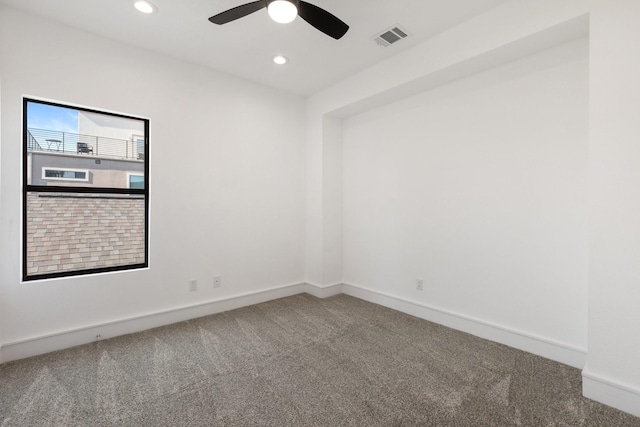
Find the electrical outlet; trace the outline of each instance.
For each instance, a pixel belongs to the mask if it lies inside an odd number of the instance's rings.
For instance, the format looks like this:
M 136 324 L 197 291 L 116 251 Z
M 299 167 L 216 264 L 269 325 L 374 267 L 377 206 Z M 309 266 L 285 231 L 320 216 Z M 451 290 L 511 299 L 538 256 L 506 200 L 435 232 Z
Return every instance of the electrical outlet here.
M 423 290 L 423 286 L 424 284 L 423 279 L 419 278 L 417 279 L 416 280 L 416 289 L 421 291 Z
M 214 276 L 213 281 L 213 287 L 216 288 L 221 287 L 221 276 Z
M 98 341 L 102 339 L 101 334 L 97 334 L 95 338 L 96 341 Z
M 189 285 L 189 291 L 192 292 L 197 291 L 197 280 L 190 280 Z

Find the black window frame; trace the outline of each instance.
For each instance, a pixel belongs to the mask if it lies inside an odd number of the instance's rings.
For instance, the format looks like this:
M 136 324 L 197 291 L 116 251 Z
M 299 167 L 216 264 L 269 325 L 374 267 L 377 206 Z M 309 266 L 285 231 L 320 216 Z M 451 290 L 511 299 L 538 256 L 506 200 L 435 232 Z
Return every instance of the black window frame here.
M 149 268 L 149 143 L 149 119 L 91 108 L 81 107 L 71 104 L 65 104 L 58 102 L 46 101 L 35 98 L 23 97 L 23 119 L 22 178 L 22 282 L 67 277 L 82 276 L 92 274 Z M 93 194 L 116 195 L 141 195 L 144 199 L 144 262 L 141 263 L 76 270 L 36 274 L 28 275 L 28 237 L 27 232 L 28 196 L 29 192 L 50 193 Z M 62 186 L 54 185 L 36 185 L 28 184 L 28 107 L 28 103 L 36 103 L 122 118 L 142 121 L 144 125 L 144 189 L 128 188 L 96 187 L 66 185 Z

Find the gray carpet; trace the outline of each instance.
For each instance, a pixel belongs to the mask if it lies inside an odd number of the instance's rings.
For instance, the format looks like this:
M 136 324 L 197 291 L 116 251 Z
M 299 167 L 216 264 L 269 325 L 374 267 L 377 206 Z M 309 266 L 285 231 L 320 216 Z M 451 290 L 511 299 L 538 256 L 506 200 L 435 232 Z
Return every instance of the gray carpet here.
M 583 398 L 579 370 L 344 295 L 323 300 L 304 294 L 249 307 L 6 364 L 0 366 L 0 426 L 494 426 L 640 426 L 640 419 Z

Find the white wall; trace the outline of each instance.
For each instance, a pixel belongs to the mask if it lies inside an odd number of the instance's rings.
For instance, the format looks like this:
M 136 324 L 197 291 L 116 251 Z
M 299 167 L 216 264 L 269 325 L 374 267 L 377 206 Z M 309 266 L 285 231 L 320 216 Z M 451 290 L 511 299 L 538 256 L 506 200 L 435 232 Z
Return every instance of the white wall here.
M 585 395 L 640 416 L 640 83 L 640 58 L 638 54 L 638 41 L 640 37 L 640 2 L 633 0 L 597 0 L 591 16 L 590 116 L 591 135 L 589 150 L 590 191 L 589 290 L 589 358 L 583 377 Z
M 304 280 L 304 99 L 126 46 L 0 6 L 0 75 L 3 83 L 1 103 L 2 113 L 0 244 L 0 296 L 3 352 L 13 352 L 12 343 L 75 329 L 299 283 Z M 140 271 L 21 283 L 21 114 L 23 94 L 150 118 L 150 269 Z M 200 291 L 188 293 L 188 280 L 198 279 Z M 213 290 L 213 275 L 222 275 L 222 288 Z
M 640 37 L 640 4 L 635 0 L 513 0 L 355 75 L 310 97 L 307 102 L 307 147 L 323 156 L 307 156 L 308 193 L 307 246 L 316 248 L 315 257 L 307 257 L 307 275 L 343 268 L 345 280 L 364 280 L 356 285 L 344 284 L 342 291 L 577 366 L 583 366 L 583 391 L 586 396 L 640 416 L 640 337 L 639 283 L 640 145 L 640 100 L 638 44 Z M 589 36 L 589 97 L 587 168 L 588 257 L 584 261 L 584 168 L 568 156 L 573 152 L 584 160 L 584 146 L 562 144 L 562 159 L 546 158 L 549 146 L 527 146 L 530 154 L 562 181 L 560 188 L 551 187 L 547 177 L 509 146 L 498 152 L 497 145 L 511 129 L 494 129 L 472 122 L 470 129 L 485 131 L 483 138 L 497 157 L 509 154 L 513 159 L 499 161 L 495 171 L 480 171 L 474 161 L 457 156 L 450 148 L 437 146 L 438 164 L 431 157 L 420 159 L 436 141 L 399 140 L 397 145 L 419 155 L 413 159 L 399 154 L 374 131 L 398 131 L 407 138 L 406 126 L 428 135 L 451 138 L 455 144 L 465 140 L 467 125 L 450 119 L 459 115 L 475 118 L 457 98 L 485 107 L 489 95 L 482 88 L 482 75 L 469 80 L 481 84 L 476 90 L 451 94 L 444 88 L 411 100 L 405 98 L 553 46 L 570 40 L 581 33 Z M 349 118 L 344 162 L 345 188 L 333 187 L 322 163 L 338 164 L 322 146 L 337 143 L 321 126 L 327 116 Z M 543 311 L 534 319 L 531 311 L 516 313 L 494 303 L 482 290 L 498 291 L 491 297 L 502 298 L 505 292 L 518 308 L 526 297 L 553 313 L 555 321 L 566 310 L 558 330 L 553 330 Z M 541 93 L 525 91 L 537 105 L 527 106 L 525 112 L 540 114 L 549 124 L 547 108 L 559 109 L 552 94 L 543 88 Z M 342 203 L 344 193 L 344 235 L 337 237 L 325 228 L 324 214 Z M 326 239 L 327 235 L 344 242 L 343 265 L 328 266 L 320 255 L 336 242 Z M 487 113 L 498 113 L 513 95 L 504 91 Z M 416 121 L 428 117 L 451 121 L 445 129 L 429 123 L 407 121 L 412 113 Z M 373 110 L 358 117 L 353 116 L 403 99 L 402 103 L 382 109 L 393 116 L 380 119 Z M 416 277 L 423 274 L 427 288 L 421 294 L 411 290 Z M 425 193 L 433 200 L 442 196 L 436 212 L 420 201 Z M 515 278 L 543 292 L 506 286 Z M 417 187 L 416 179 L 439 177 L 443 182 Z M 374 152 L 357 151 L 376 165 L 359 161 L 352 143 Z M 515 109 L 503 111 L 524 127 L 528 125 Z M 511 186 L 524 185 L 533 197 L 525 198 Z M 491 279 L 465 284 L 475 272 Z M 467 149 L 486 160 L 493 157 L 473 146 Z M 537 271 L 530 261 L 553 267 L 550 272 Z M 434 109 L 435 105 L 457 108 L 452 115 Z M 494 255 L 472 252 L 496 246 L 499 253 Z M 537 126 L 522 134 L 545 137 Z M 495 202 L 506 194 L 513 198 L 507 206 Z M 588 302 L 587 336 L 585 340 L 585 291 Z M 523 172 L 535 173 L 543 181 L 532 182 Z M 467 170 L 481 173 L 470 185 Z M 463 170 L 459 176 L 444 168 L 444 164 Z M 527 207 L 539 214 L 539 223 L 525 211 Z M 512 262 L 500 267 L 497 254 Z M 563 123 L 553 122 L 550 129 L 563 130 Z M 435 238 L 442 252 L 423 236 Z M 522 93 L 522 88 L 512 83 L 511 92 Z M 540 207 L 555 206 L 554 216 Z M 364 179 L 360 178 L 353 166 L 362 167 Z M 469 217 L 466 207 L 483 216 Z M 476 225 L 492 232 L 481 236 Z M 502 182 L 497 172 L 510 172 Z M 557 161 L 569 167 L 563 174 Z M 587 290 L 577 286 L 587 278 Z M 478 306 L 470 302 L 471 295 L 478 299 Z M 508 252 L 509 242 L 518 252 Z M 374 230 L 375 225 L 383 225 L 385 230 Z M 363 207 L 372 208 L 365 217 Z M 583 193 L 568 194 L 572 188 Z M 444 238 L 453 237 L 458 246 Z M 370 146 L 362 140 L 371 137 Z M 458 268 L 455 261 L 466 261 Z M 574 212 L 575 223 L 568 222 Z M 407 230 L 418 229 L 414 236 Z
M 589 5 L 581 1 L 552 1 L 530 2 L 512 1 L 470 20 L 312 96 L 307 102 L 307 144 L 309 152 L 321 152 L 323 156 L 307 157 L 308 206 L 307 229 L 307 246 L 316 248 L 315 258 L 307 257 L 307 274 L 320 272 L 320 278 L 340 272 L 347 293 L 582 368 L 586 359 L 586 291 L 585 170 L 571 181 L 553 195 L 539 194 L 532 180 L 523 174 L 496 189 L 500 172 L 522 173 L 510 161 L 528 164 L 528 170 L 538 170 L 518 156 L 501 154 L 499 144 L 517 137 L 525 147 L 564 128 L 554 120 L 550 129 L 526 129 L 549 117 L 546 96 L 551 96 L 544 80 L 556 78 L 543 73 L 564 64 L 563 53 L 549 52 L 539 63 L 531 56 L 587 35 Z M 360 141 L 387 133 L 389 139 L 401 138 L 399 151 L 375 151 L 372 158 L 367 152 L 369 146 L 359 146 L 349 155 L 359 166 L 364 164 L 365 176 L 377 180 L 369 185 L 349 180 L 360 175 L 344 163 L 345 188 L 334 185 L 328 165 L 341 164 L 335 150 L 321 148 L 338 144 L 345 133 L 324 126 L 328 119 L 343 118 L 355 130 L 360 119 L 373 126 L 357 137 Z M 440 139 L 467 140 L 474 129 L 482 134 L 470 136 L 490 144 L 491 152 L 480 151 L 474 156 L 498 156 L 497 169 L 466 187 L 469 175 L 480 172 L 472 159 L 444 155 L 436 169 L 426 169 L 416 156 L 424 147 L 411 145 L 417 138 L 426 139 L 434 132 Z M 495 298 L 485 298 L 484 305 L 476 306 L 469 298 L 507 290 L 507 300 L 518 304 L 529 295 L 535 295 L 534 301 L 555 313 L 550 320 L 541 312 L 523 317 L 516 306 L 498 305 Z M 445 123 L 428 127 L 419 112 L 412 111 L 413 121 L 394 117 L 422 101 L 438 104 L 440 97 L 450 111 L 428 110 Z M 576 121 L 569 131 L 582 128 L 582 143 L 586 144 L 586 57 L 584 41 L 581 50 L 571 51 L 573 63 L 582 61 L 582 124 Z M 550 217 L 544 210 L 562 192 L 569 192 L 582 184 L 582 199 L 573 199 L 561 208 L 562 217 Z M 373 230 L 379 220 L 388 234 L 354 243 L 351 227 L 362 219 Z M 423 229 L 424 219 L 410 209 L 427 210 L 430 200 L 453 193 L 445 198 L 456 219 L 443 208 L 428 220 L 431 228 Z M 514 188 L 519 182 L 544 206 L 534 208 L 546 216 L 546 224 L 531 222 L 531 202 Z M 546 243 L 538 233 L 543 228 L 545 238 L 569 222 L 568 216 L 583 209 L 572 230 Z M 438 176 L 438 172 L 450 180 L 428 190 L 429 197 L 423 197 L 424 189 L 410 183 L 422 178 Z M 577 299 L 563 302 L 548 293 L 560 279 L 566 296 L 583 284 Z M 463 258 L 484 247 L 499 232 L 498 252 L 491 256 Z M 529 258 L 556 266 L 550 278 L 540 272 L 527 276 L 537 267 L 523 262 Z M 547 245 L 560 243 L 580 252 L 555 258 L 546 250 Z M 317 254 L 329 254 L 337 242 L 344 248 L 343 263 L 331 263 Z M 534 91 L 507 82 L 540 73 Z M 520 117 L 512 104 L 533 93 L 532 104 Z M 557 331 L 549 324 L 566 308 L 564 328 Z M 325 218 L 344 203 L 344 223 Z M 417 294 L 414 289 L 416 277 L 426 279 L 428 290 Z M 507 112 L 506 124 L 494 118 L 490 124 L 477 119 Z M 421 235 L 436 236 L 443 247 L 416 238 Z M 525 62 L 485 74 L 487 70 L 518 60 Z M 509 207 L 500 205 L 497 200 L 519 194 Z M 495 106 L 483 113 L 497 89 L 501 90 Z M 463 217 L 470 206 L 482 213 L 482 217 Z M 389 170 L 398 172 L 390 183 L 381 178 Z M 537 160 L 547 161 L 543 151 L 534 151 Z M 344 228 L 344 234 L 332 233 L 329 226 Z M 471 101 L 478 111 L 459 108 Z M 362 218 L 350 216 L 355 203 Z M 474 96 L 457 104 L 450 100 L 463 99 L 466 92 Z M 456 167 L 455 173 L 439 165 L 443 162 Z M 454 232 L 460 247 L 446 239 Z M 532 239 L 530 247 L 518 241 L 519 237 Z M 512 248 L 523 250 L 517 255 L 506 247 L 512 239 Z M 470 125 L 457 118 L 457 113 L 472 121 Z M 518 264 L 501 265 L 500 257 Z M 518 286 L 523 286 L 530 294 L 520 295 Z M 419 93 L 428 93 L 425 98 L 410 98 Z M 527 114 L 546 112 L 538 119 Z M 465 236 L 472 236 L 473 246 L 469 246 Z M 407 156 L 399 155 L 403 148 L 411 152 Z M 507 222 L 510 229 L 501 228 L 500 221 Z M 508 285 L 517 278 L 523 285 Z M 546 176 L 542 188 L 551 186 Z M 560 264 L 570 258 L 569 268 Z M 384 111 L 392 115 L 385 123 Z M 374 209 L 364 213 L 366 203 Z M 558 172 L 558 163 L 548 163 Z M 430 281 L 441 283 L 429 289 Z M 356 160 L 361 155 L 370 162 Z M 435 267 L 427 266 L 426 256 Z M 459 268 L 453 261 L 466 263 Z M 390 256 L 398 260 L 391 266 Z M 355 182 L 354 190 L 345 187 Z M 382 128 L 373 125 L 380 120 Z M 388 106 L 402 99 L 401 104 Z
M 117 139 L 131 140 L 133 135 L 144 136 L 144 123 L 138 120 L 112 116 L 108 116 L 98 113 L 83 111 L 78 111 L 78 132 L 79 134 L 100 136 Z
M 479 319 L 584 350 L 587 346 L 587 234 L 588 44 L 584 38 L 348 119 L 343 128 L 344 257 L 343 266 L 344 282 Z M 424 279 L 424 291 L 416 291 L 416 278 Z
M 2 204 L 2 151 L 1 147 L 3 146 L 2 131 L 2 104 L 1 100 L 2 92 L 2 76 L 0 72 L 0 221 L 3 216 L 1 208 Z M 0 313 L 5 312 L 7 304 L 6 300 L 2 297 L 4 292 L 0 291 Z M 0 363 L 2 363 L 2 350 L 1 348 L 3 340 L 3 320 L 0 320 Z M 0 242 L 5 240 L 4 230 L 0 227 Z M 2 60 L 0 55 L 0 65 L 2 64 Z

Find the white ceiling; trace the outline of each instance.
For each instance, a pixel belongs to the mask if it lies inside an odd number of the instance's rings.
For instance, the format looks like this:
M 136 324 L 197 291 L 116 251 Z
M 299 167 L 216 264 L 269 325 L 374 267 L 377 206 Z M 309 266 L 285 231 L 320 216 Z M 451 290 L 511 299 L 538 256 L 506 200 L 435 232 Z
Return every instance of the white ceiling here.
M 249 2 L 249 0 L 150 0 L 158 7 L 158 13 L 145 16 L 134 9 L 132 0 L 1 0 L 0 3 L 77 28 L 193 63 L 198 64 L 301 95 L 310 95 L 350 75 L 404 50 L 432 36 L 500 4 L 507 0 L 307 0 L 331 12 L 349 25 L 350 29 L 342 39 L 335 40 L 318 31 L 299 18 L 290 24 L 277 24 L 268 17 L 265 9 L 222 26 L 210 23 L 207 18 L 228 9 Z M 410 37 L 386 48 L 379 47 L 370 38 L 397 23 L 410 32 Z M 277 66 L 270 61 L 275 54 L 286 55 L 291 61 L 285 66 Z

